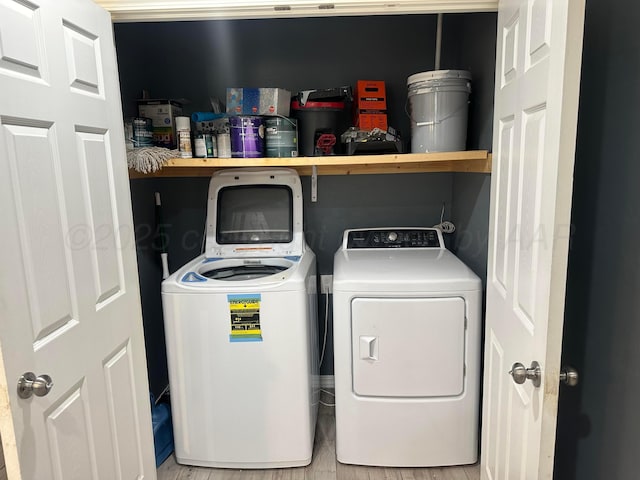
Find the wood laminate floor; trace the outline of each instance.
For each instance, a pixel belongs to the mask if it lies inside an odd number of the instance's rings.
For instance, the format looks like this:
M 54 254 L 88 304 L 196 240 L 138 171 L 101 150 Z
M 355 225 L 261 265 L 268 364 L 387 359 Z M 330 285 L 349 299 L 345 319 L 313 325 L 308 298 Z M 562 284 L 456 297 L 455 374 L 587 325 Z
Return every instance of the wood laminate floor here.
M 236 470 L 194 467 L 177 465 L 172 454 L 158 469 L 158 480 L 477 480 L 481 477 L 479 465 L 436 468 L 391 468 L 344 465 L 336 461 L 335 450 L 335 421 L 333 408 L 323 406 L 320 410 L 316 432 L 315 443 L 312 463 L 305 467 L 282 469 L 248 470 Z

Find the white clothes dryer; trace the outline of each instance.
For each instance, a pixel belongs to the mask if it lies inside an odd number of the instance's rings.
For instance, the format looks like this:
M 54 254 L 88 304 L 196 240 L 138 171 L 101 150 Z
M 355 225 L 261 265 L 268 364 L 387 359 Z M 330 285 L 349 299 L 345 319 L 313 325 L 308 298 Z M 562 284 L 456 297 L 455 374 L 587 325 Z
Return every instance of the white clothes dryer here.
M 351 464 L 405 467 L 419 467 L 469 464 L 477 462 L 479 410 L 481 309 L 481 281 L 463 262 L 445 248 L 441 232 L 432 228 L 378 228 L 345 230 L 342 246 L 334 256 L 333 310 L 336 423 L 336 449 L 338 461 Z
M 163 282 L 162 292 L 176 458 L 180 464 L 228 468 L 273 468 L 308 465 L 311 461 L 319 397 L 319 358 L 318 351 L 316 258 L 304 241 L 302 226 L 302 191 L 299 177 L 295 170 L 273 169 L 245 169 L 224 170 L 212 176 L 209 189 L 205 254 L 188 263 Z

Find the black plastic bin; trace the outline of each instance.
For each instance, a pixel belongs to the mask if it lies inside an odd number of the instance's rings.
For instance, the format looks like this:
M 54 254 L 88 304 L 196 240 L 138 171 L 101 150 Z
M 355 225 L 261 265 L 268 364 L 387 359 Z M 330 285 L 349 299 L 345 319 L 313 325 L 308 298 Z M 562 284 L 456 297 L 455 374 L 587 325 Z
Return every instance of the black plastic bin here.
M 293 100 L 291 104 L 291 115 L 298 120 L 299 156 L 319 156 L 340 154 L 344 152 L 339 136 L 349 127 L 349 117 L 345 102 L 339 101 L 308 101 L 302 106 L 298 100 Z

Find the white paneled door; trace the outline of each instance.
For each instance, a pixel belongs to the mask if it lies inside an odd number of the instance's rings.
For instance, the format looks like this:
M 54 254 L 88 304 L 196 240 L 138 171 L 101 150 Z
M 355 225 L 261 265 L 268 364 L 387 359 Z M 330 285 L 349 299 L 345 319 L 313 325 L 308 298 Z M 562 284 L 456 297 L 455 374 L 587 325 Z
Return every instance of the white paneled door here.
M 108 13 L 88 0 L 0 0 L 0 239 L 0 430 L 10 480 L 156 479 L 128 176 L 126 164 L 118 79 L 111 21 Z M 17 386 L 20 377 L 30 371 L 37 377 L 34 383 L 25 382 L 24 394 L 30 398 L 20 398 Z
M 584 0 L 507 0 L 500 2 L 498 20 L 491 203 L 489 238 L 483 415 L 481 458 L 483 479 L 552 479 L 568 246 L 570 230 L 570 216 L 584 14 Z M 509 373 L 516 361 L 528 368 L 538 361 L 540 383 L 537 387 L 533 378 L 517 384 Z M 535 378 L 537 372 L 532 368 L 528 375 Z

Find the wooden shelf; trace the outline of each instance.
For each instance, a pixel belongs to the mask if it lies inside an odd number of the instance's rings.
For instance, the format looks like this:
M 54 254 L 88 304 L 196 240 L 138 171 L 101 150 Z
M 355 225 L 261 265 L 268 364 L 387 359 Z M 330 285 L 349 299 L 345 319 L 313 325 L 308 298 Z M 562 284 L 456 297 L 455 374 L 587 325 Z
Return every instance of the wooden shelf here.
M 317 175 L 341 175 L 364 174 L 443 172 L 491 173 L 492 155 L 485 150 L 446 152 L 429 153 L 341 156 L 282 158 L 212 158 L 206 159 L 198 158 L 184 159 L 178 158 L 170 159 L 167 165 L 160 171 L 152 174 L 142 174 L 130 169 L 130 178 L 210 176 L 215 169 L 245 167 L 287 167 L 296 169 L 300 175 L 311 175 L 313 165 L 317 166 Z

